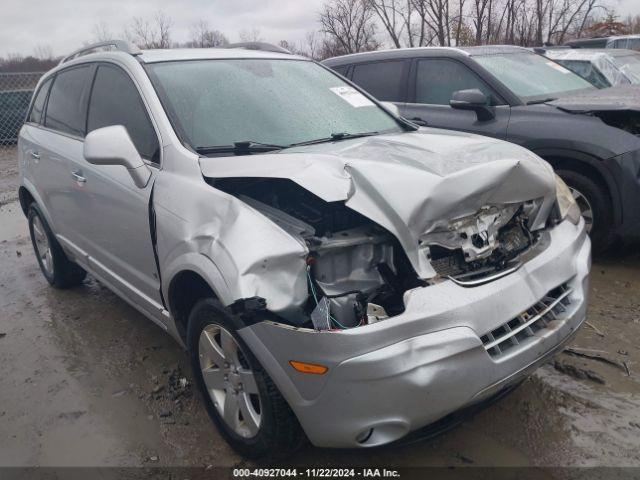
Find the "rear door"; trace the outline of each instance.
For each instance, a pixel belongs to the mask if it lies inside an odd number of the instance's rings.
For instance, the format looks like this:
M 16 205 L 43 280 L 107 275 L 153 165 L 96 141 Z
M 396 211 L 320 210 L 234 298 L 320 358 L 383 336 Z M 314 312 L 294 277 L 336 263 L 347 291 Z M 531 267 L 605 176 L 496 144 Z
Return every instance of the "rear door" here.
M 73 157 L 70 170 L 79 193 L 73 196 L 73 203 L 70 208 L 77 220 L 75 227 L 80 248 L 87 252 L 91 269 L 136 304 L 153 314 L 158 313 L 161 307 L 158 275 L 151 238 L 149 203 L 155 176 L 159 168 L 160 142 L 145 103 L 135 83 L 126 71 L 116 65 L 104 63 L 98 65 L 88 105 L 87 122 L 87 133 L 106 126 L 121 125 L 125 127 L 138 151 L 152 171 L 152 177 L 145 188 L 137 188 L 124 166 L 91 165 L 81 156 Z
M 47 176 L 43 174 L 45 165 L 41 164 L 42 154 L 42 148 L 39 141 L 43 136 L 42 123 L 44 119 L 44 110 L 53 78 L 47 78 L 35 92 L 32 106 L 28 116 L 21 130 L 19 140 L 19 153 L 21 173 L 23 175 L 25 183 L 29 184 L 30 188 L 35 188 L 40 198 L 43 198 L 43 189 L 40 184 L 40 180 L 45 181 Z M 49 213 L 47 205 L 40 205 L 45 212 Z M 51 217 L 48 223 L 52 223 Z
M 46 210 L 49 214 L 52 228 L 67 250 L 78 241 L 74 229 L 78 220 L 72 213 L 73 198 L 81 192 L 72 179 L 70 163 L 75 160 L 82 159 L 86 117 L 86 109 L 93 69 L 92 65 L 81 65 L 60 71 L 54 76 L 46 101 L 46 106 L 41 106 L 45 99 L 38 94 L 23 136 L 23 160 L 29 163 L 27 170 L 32 172 L 33 182 Z M 75 258 L 78 249 L 71 252 Z
M 413 61 L 410 75 L 408 101 L 400 110 L 404 117 L 420 125 L 441 128 L 464 131 L 505 139 L 510 115 L 510 108 L 502 98 L 484 81 L 465 64 L 458 60 L 447 58 L 418 58 Z M 452 109 L 449 104 L 454 92 L 467 89 L 479 89 L 489 98 L 491 103 L 495 108 L 495 118 L 487 121 L 479 121 L 475 112 Z

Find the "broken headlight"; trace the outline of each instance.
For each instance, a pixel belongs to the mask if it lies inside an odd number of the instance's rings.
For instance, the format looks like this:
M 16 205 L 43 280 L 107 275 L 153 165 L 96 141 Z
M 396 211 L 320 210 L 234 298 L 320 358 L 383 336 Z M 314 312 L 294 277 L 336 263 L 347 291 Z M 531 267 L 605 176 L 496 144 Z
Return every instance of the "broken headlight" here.
M 556 202 L 561 222 L 566 219 L 570 220 L 573 224 L 578 224 L 581 216 L 580 210 L 576 202 L 570 189 L 562 179 L 557 175 L 555 175 L 556 183 Z

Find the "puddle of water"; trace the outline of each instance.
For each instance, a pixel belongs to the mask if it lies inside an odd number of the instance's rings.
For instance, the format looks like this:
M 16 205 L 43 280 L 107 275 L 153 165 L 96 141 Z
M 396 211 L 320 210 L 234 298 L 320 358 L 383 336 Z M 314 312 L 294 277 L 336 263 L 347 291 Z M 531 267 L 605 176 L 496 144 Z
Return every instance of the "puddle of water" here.
M 0 206 L 0 215 L 2 219 L 0 223 L 0 242 L 14 240 L 23 237 L 28 236 L 28 228 L 26 219 L 18 202 L 16 201 Z

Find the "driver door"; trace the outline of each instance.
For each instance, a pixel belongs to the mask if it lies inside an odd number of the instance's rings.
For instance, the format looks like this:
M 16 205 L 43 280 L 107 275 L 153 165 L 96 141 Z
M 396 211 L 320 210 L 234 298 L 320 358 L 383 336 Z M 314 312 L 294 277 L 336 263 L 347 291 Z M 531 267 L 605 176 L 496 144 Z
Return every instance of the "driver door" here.
M 454 59 L 442 58 L 419 58 L 414 60 L 411 70 L 409 89 L 409 102 L 399 107 L 403 116 L 419 125 L 447 129 L 463 131 L 504 139 L 506 134 L 510 116 L 510 107 L 476 74 L 466 65 Z M 490 104 L 495 106 L 495 118 L 485 121 L 479 121 L 475 112 L 454 109 L 448 105 L 453 95 L 457 90 L 478 89 L 490 99 Z
M 119 67 L 107 63 L 98 65 L 88 105 L 87 124 L 87 133 L 106 126 L 121 125 L 125 127 L 138 151 L 152 171 L 152 176 L 145 188 L 138 188 L 125 168 L 117 165 L 93 165 L 87 162 L 82 155 L 72 160 L 71 171 L 76 192 L 72 209 L 76 220 L 74 228 L 79 246 L 88 254 L 90 268 L 96 275 L 135 304 L 153 315 L 158 315 L 162 306 L 160 295 L 160 285 L 151 234 L 149 205 L 154 181 L 159 166 L 160 144 L 157 134 L 138 89 L 129 74 Z

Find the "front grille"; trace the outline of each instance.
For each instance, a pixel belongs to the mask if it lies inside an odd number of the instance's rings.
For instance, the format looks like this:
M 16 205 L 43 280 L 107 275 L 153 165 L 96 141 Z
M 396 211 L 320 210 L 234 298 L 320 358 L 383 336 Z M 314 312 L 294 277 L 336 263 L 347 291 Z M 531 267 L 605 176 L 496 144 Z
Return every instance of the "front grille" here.
M 491 357 L 497 357 L 514 348 L 529 337 L 533 336 L 539 331 L 547 328 L 549 321 L 561 319 L 561 314 L 566 311 L 566 307 L 571 303 L 569 296 L 572 291 L 566 283 L 550 291 L 534 305 L 520 315 L 481 337 L 484 347 Z

